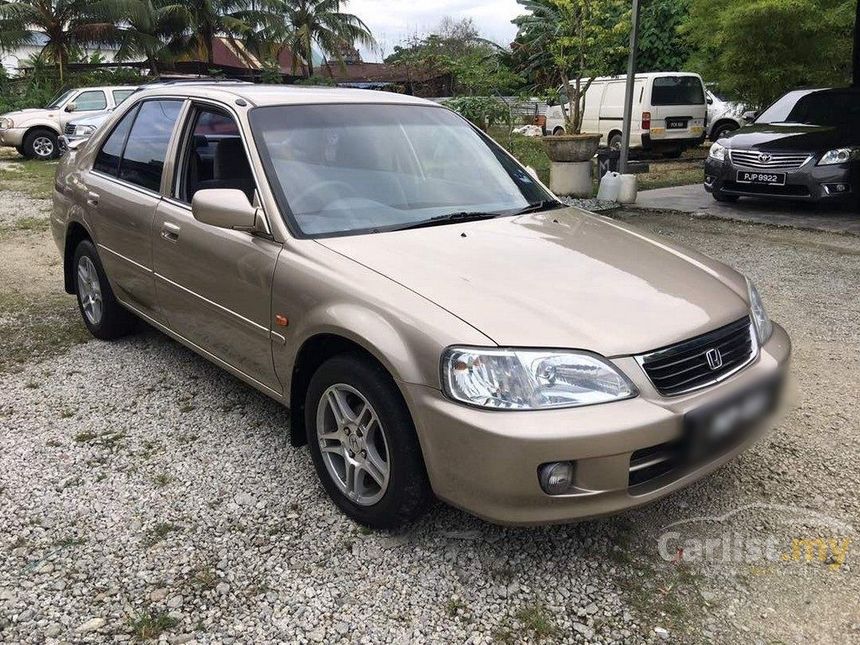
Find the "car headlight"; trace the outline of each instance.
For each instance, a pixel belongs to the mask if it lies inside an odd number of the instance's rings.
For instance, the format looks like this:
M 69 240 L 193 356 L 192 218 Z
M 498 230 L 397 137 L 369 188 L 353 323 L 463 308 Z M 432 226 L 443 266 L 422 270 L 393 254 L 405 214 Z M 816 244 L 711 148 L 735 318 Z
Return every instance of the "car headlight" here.
M 709 153 L 709 157 L 719 161 L 724 161 L 726 154 L 726 147 L 716 142 L 710 147 Z
M 746 279 L 750 304 L 750 311 L 754 324 L 760 345 L 763 345 L 771 336 L 773 329 L 772 323 L 766 311 L 761 297 L 753 283 L 748 278 Z
M 597 404 L 634 397 L 639 393 L 634 385 L 607 360 L 597 355 L 584 352 L 531 349 L 505 349 L 453 347 L 447 350 L 442 359 L 442 379 L 446 394 L 453 399 L 468 404 L 488 408 L 512 410 L 530 410 L 572 407 Z
M 85 136 L 87 137 L 91 135 L 95 132 L 96 128 L 90 125 L 79 125 L 75 127 L 74 136 Z
M 860 148 L 854 147 L 850 147 L 846 148 L 840 148 L 827 151 L 822 157 L 818 163 L 818 165 L 831 165 L 845 163 L 853 160 L 860 159 Z
M 3 117 L 5 118 L 0 118 L 0 129 L 10 129 L 14 127 L 14 123 L 12 119 Z

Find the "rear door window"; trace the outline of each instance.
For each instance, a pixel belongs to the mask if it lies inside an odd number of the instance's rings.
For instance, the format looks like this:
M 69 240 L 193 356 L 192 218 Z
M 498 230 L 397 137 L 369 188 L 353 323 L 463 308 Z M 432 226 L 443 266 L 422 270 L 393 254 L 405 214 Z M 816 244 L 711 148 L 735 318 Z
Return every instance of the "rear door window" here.
M 124 116 L 104 143 L 96 158 L 93 168 L 94 170 L 114 176 L 118 176 L 120 162 L 128 135 L 137 112 L 137 108 L 135 106 Z
M 699 78 L 691 76 L 660 76 L 653 79 L 651 104 L 656 106 L 675 105 L 700 105 L 705 103 L 704 90 Z
M 120 165 L 119 178 L 156 192 L 159 190 L 166 153 L 182 104 L 182 100 L 151 100 L 143 103 L 138 110 L 137 116 L 129 134 Z

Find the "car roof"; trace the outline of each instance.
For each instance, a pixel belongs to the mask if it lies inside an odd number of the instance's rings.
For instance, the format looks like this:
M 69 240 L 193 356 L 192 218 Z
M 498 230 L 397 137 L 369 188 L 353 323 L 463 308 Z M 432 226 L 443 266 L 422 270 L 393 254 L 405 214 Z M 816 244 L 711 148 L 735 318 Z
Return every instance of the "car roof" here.
M 232 101 L 242 99 L 255 106 L 281 105 L 324 104 L 340 103 L 407 104 L 434 106 L 439 107 L 437 103 L 416 97 L 388 92 L 360 89 L 307 86 L 273 85 L 258 85 L 241 82 L 232 83 L 223 81 L 209 84 L 197 82 L 185 84 L 180 82 L 150 87 L 144 86 L 135 94 L 136 98 L 143 98 L 153 96 L 174 96 L 208 98 L 215 98 L 224 101 Z

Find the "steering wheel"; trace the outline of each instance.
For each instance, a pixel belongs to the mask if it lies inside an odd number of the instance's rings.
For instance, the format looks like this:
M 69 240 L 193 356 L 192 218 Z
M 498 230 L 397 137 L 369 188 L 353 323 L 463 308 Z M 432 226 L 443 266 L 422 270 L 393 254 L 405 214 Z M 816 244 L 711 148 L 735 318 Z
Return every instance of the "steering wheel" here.
M 332 201 L 346 197 L 359 197 L 357 190 L 351 185 L 339 180 L 326 180 L 312 186 L 291 200 L 292 210 L 301 213 L 314 213 L 321 210 Z

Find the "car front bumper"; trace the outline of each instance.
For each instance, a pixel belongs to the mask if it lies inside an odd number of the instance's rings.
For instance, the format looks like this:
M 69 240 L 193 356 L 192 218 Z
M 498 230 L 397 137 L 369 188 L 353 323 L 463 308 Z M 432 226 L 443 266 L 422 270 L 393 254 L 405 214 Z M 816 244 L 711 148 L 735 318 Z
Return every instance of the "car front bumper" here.
M 797 200 L 816 202 L 837 202 L 856 198 L 860 183 L 860 163 L 856 162 L 823 166 L 816 165 L 814 159 L 809 161 L 799 168 L 795 169 L 774 168 L 773 172 L 786 173 L 786 186 L 760 186 L 738 183 L 736 179 L 738 170 L 762 171 L 758 169 L 738 166 L 727 159 L 722 162 L 709 157 L 705 163 L 705 179 L 704 186 L 706 191 L 730 195 Z M 849 186 L 849 190 L 845 191 L 834 190 L 837 185 Z
M 26 130 L 25 128 L 11 128 L 9 129 L 0 129 L 0 146 L 17 147 L 21 146 L 23 144 L 23 140 Z
M 726 450 L 688 464 L 683 463 L 654 479 L 631 485 L 631 460 L 635 451 L 672 444 L 683 439 L 685 414 L 719 402 L 776 377 L 785 382 L 791 351 L 790 339 L 782 328 L 775 324 L 773 334 L 753 363 L 721 383 L 695 392 L 669 399 L 658 394 L 633 357 L 613 361 L 634 381 L 641 394 L 636 398 L 612 403 L 564 410 L 506 411 L 478 409 L 453 402 L 438 390 L 426 386 L 401 384 L 415 421 L 431 484 L 438 498 L 493 523 L 515 525 L 562 523 L 616 512 L 658 499 L 703 477 L 749 446 L 772 421 L 772 415 L 765 417 Z M 575 461 L 574 494 L 548 495 L 539 484 L 538 470 L 542 464 L 566 460 Z

